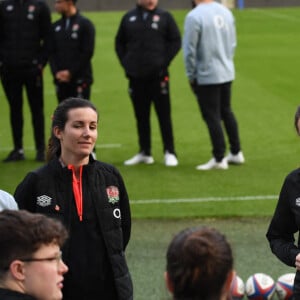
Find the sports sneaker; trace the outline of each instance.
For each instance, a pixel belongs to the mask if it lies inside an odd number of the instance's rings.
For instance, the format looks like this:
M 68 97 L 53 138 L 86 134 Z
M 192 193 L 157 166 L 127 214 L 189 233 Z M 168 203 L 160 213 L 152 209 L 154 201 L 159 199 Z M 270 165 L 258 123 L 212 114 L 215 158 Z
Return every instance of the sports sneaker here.
M 210 160 L 205 164 L 200 165 L 196 166 L 196 169 L 199 170 L 203 170 L 220 169 L 224 170 L 228 169 L 228 164 L 226 158 L 222 158 L 224 159 L 220 162 L 218 162 L 214 159 L 216 158 L 213 158 Z
M 178 165 L 178 161 L 175 155 L 176 154 L 171 153 L 167 151 L 166 150 L 164 157 L 164 161 L 166 166 L 176 166 Z
M 230 164 L 241 164 L 245 163 L 245 159 L 243 154 L 242 151 L 240 151 L 236 154 L 232 154 L 231 151 L 226 157 L 227 162 Z
M 12 150 L 9 154 L 3 161 L 4 162 L 9 162 L 20 161 L 25 159 L 25 157 L 23 149 L 16 149 Z
M 134 165 L 142 163 L 147 164 L 153 164 L 154 162 L 154 160 L 152 156 L 146 155 L 142 153 L 138 153 L 130 159 L 124 161 L 124 165 L 131 166 L 129 165 Z

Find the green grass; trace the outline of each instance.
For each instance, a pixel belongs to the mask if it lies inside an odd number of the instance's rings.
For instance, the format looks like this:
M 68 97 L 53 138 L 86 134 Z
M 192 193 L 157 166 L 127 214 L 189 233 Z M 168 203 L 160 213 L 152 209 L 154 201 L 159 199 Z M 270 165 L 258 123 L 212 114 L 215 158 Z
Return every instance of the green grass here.
M 92 91 L 92 100 L 100 110 L 99 138 L 97 154 L 99 159 L 116 165 L 122 173 L 132 202 L 133 232 L 127 254 L 130 268 L 134 281 L 136 299 L 156 300 L 168 298 L 163 284 L 164 254 L 168 243 L 175 232 L 185 227 L 198 224 L 212 225 L 227 234 L 235 249 L 237 271 L 245 281 L 253 273 L 261 271 L 270 274 L 275 279 L 281 274 L 294 271 L 282 264 L 271 254 L 264 236 L 276 203 L 275 197 L 267 198 L 278 194 L 284 178 L 289 171 L 299 166 L 300 143 L 293 127 L 294 112 L 299 103 L 300 91 L 299 78 L 300 62 L 299 58 L 300 40 L 299 32 L 300 8 L 284 9 L 247 9 L 235 12 L 238 36 L 238 47 L 236 53 L 236 79 L 233 86 L 233 107 L 239 122 L 242 147 L 247 161 L 244 166 L 232 167 L 227 171 L 198 172 L 194 166 L 211 158 L 211 148 L 206 127 L 200 116 L 196 101 L 189 88 L 184 70 L 182 52 L 177 56 L 171 67 L 172 113 L 177 152 L 181 164 L 175 168 L 166 168 L 163 164 L 162 146 L 156 116 L 152 115 L 152 129 L 153 155 L 157 163 L 152 166 L 124 167 L 123 162 L 138 151 L 134 116 L 127 92 L 127 81 L 114 52 L 114 38 L 120 19 L 124 12 L 87 13 L 96 25 L 97 35 L 96 53 L 93 60 L 95 79 Z M 0 188 L 13 193 L 16 186 L 27 172 L 41 165 L 33 161 L 34 157 L 32 130 L 28 106 L 25 102 L 25 128 L 24 137 L 27 161 L 18 163 L 5 164 L 1 162 Z M 0 89 L 1 110 L 0 129 L 0 160 L 4 158 L 12 146 L 7 103 Z M 51 115 L 57 103 L 50 73 L 48 67 L 45 71 L 45 112 L 47 133 L 49 137 Z M 143 200 L 201 199 L 205 198 L 226 198 L 232 200 L 197 202 L 176 202 L 141 204 Z M 174 15 L 181 29 L 186 11 L 175 11 Z M 261 196 L 261 200 L 247 201 L 233 201 L 244 196 Z M 106 145 L 117 145 L 110 148 Z
M 201 118 L 195 98 L 189 88 L 185 74 L 181 51 L 171 65 L 172 112 L 176 147 L 180 163 L 177 168 L 167 168 L 162 164 L 163 157 L 161 140 L 155 113 L 152 114 L 152 132 L 153 154 L 157 164 L 150 166 L 125 167 L 122 162 L 137 152 L 137 136 L 131 103 L 127 94 L 127 80 L 114 52 L 114 37 L 123 12 L 86 13 L 94 21 L 97 31 L 96 53 L 93 60 L 95 79 L 92 91 L 92 100 L 98 107 L 101 115 L 99 128 L 98 153 L 99 159 L 116 165 L 123 175 L 132 203 L 133 216 L 137 218 L 150 217 L 191 217 L 219 215 L 236 216 L 271 215 L 276 199 L 264 199 L 254 202 L 245 201 L 219 202 L 217 210 L 214 202 L 188 204 L 187 203 L 143 205 L 133 201 L 152 199 L 193 199 L 213 197 L 232 197 L 277 195 L 283 179 L 288 172 L 298 166 L 299 141 L 293 129 L 293 116 L 299 101 L 300 90 L 299 79 L 300 62 L 298 52 L 300 45 L 298 30 L 300 9 L 291 9 L 263 9 L 235 11 L 238 36 L 238 47 L 236 53 L 236 79 L 233 86 L 233 107 L 239 123 L 242 146 L 247 162 L 243 167 L 231 167 L 228 171 L 199 172 L 194 169 L 196 165 L 207 161 L 211 156 L 211 149 L 206 126 Z M 32 132 L 29 110 L 26 102 L 25 107 L 25 128 L 24 139 L 28 161 L 20 163 L 6 164 L 0 163 L 2 171 L 0 177 L 2 188 L 13 192 L 16 185 L 28 171 L 39 166 L 33 160 L 34 156 Z M 12 145 L 8 115 L 8 106 L 1 89 L 0 97 L 2 101 L 0 125 L 1 129 L 0 158 L 3 159 Z M 50 117 L 57 103 L 50 73 L 48 67 L 45 71 L 45 110 L 47 135 L 49 137 Z M 174 14 L 181 31 L 186 11 L 175 11 Z M 107 149 L 106 144 L 118 146 Z

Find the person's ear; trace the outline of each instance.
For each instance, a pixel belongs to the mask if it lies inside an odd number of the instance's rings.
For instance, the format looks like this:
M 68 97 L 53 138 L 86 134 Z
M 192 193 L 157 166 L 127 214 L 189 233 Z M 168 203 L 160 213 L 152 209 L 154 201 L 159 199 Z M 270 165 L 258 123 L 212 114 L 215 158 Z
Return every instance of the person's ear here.
M 19 260 L 14 260 L 10 265 L 9 269 L 12 277 L 13 277 L 17 280 L 24 280 L 25 276 L 24 262 L 23 262 Z
M 167 271 L 165 271 L 164 274 L 164 278 L 166 286 L 169 292 L 173 294 L 174 290 L 174 286 L 170 279 L 169 275 Z
M 61 129 L 57 126 L 53 128 L 53 132 L 54 136 L 60 140 L 62 139 L 62 137 L 61 133 L 62 133 Z

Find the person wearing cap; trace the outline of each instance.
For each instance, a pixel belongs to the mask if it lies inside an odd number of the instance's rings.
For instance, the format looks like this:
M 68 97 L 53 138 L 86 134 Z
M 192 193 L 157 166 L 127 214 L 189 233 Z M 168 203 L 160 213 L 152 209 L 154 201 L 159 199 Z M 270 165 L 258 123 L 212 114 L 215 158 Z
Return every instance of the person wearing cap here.
M 3 190 L 0 190 L 0 211 L 7 209 L 12 210 L 18 210 L 18 206 L 17 203 L 12 195 L 7 192 Z
M 230 10 L 223 5 L 213 0 L 193 0 L 193 8 L 188 14 L 185 19 L 183 41 L 183 50 L 186 73 L 191 87 L 197 98 L 198 104 L 203 118 L 206 123 L 212 144 L 212 157 L 207 163 L 198 165 L 196 170 L 228 169 L 228 163 L 241 165 L 245 160 L 241 148 L 237 121 L 231 107 L 231 88 L 235 75 L 234 63 L 233 59 L 236 46 L 236 34 L 234 17 Z M 222 125 L 223 125 L 227 134 L 230 146 L 230 150 L 227 156 L 225 156 L 226 147 L 225 140 L 225 136 Z
M 180 49 L 181 45 L 181 39 L 179 30 L 171 14 L 164 10 L 158 8 L 158 0 L 138 0 L 136 7 L 125 14 L 122 19 L 117 32 L 115 40 L 115 49 L 120 62 L 129 80 L 129 93 L 133 106 L 136 119 L 139 146 L 139 150 L 137 154 L 123 163 L 126 165 L 135 165 L 140 163 L 149 164 L 155 163 L 151 153 L 151 132 L 150 119 L 151 105 L 153 101 L 158 119 L 163 142 L 164 162 L 166 166 L 178 166 L 178 161 L 175 151 L 171 115 L 171 111 L 168 67 Z
M 55 9 L 57 13 L 61 14 L 61 18 L 52 24 L 52 41 L 49 61 L 54 80 L 58 102 L 70 97 L 78 97 L 86 99 L 90 99 L 91 90 L 91 86 L 93 82 L 93 77 L 91 60 L 93 56 L 95 43 L 95 29 L 93 23 L 88 19 L 80 14 L 76 6 L 76 0 L 55 0 Z
M 47 217 L 41 214 L 35 214 L 22 210 L 15 211 L 11 210 L 5 210 L 0 213 L 0 283 L 0 300 L 61 300 L 64 275 L 68 271 L 68 267 L 63 263 L 61 255 L 61 248 L 67 238 L 67 231 L 61 222 Z
M 48 60 L 49 48 L 49 37 L 51 29 L 51 17 L 50 10 L 46 2 L 42 0 L 5 0 L 7 1 L 0 1 L 0 75 L 4 91 L 9 104 L 10 118 L 14 148 L 3 161 L 8 162 L 21 161 L 25 159 L 25 155 L 23 145 L 23 127 L 24 123 L 23 114 L 23 87 L 25 88 L 31 113 L 31 121 L 33 128 L 36 154 L 35 159 L 40 162 L 45 161 L 45 130 L 44 107 L 43 82 L 43 70 Z

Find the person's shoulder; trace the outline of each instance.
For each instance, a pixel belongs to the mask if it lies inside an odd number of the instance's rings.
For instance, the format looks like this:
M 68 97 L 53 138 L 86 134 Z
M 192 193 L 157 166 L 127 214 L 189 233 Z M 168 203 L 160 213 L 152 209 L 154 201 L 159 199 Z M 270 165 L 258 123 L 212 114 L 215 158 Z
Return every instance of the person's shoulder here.
M 100 171 L 101 172 L 113 174 L 119 174 L 119 170 L 113 165 L 108 163 L 97 160 L 95 160 L 94 163 L 94 167 L 95 169 Z
M 295 181 L 300 181 L 300 167 L 297 168 L 289 172 L 286 176 L 285 181 L 290 181 L 288 182 Z
M 18 210 L 18 206 L 13 196 L 9 193 L 3 190 L 0 190 L 0 211 L 6 209 L 14 210 Z

